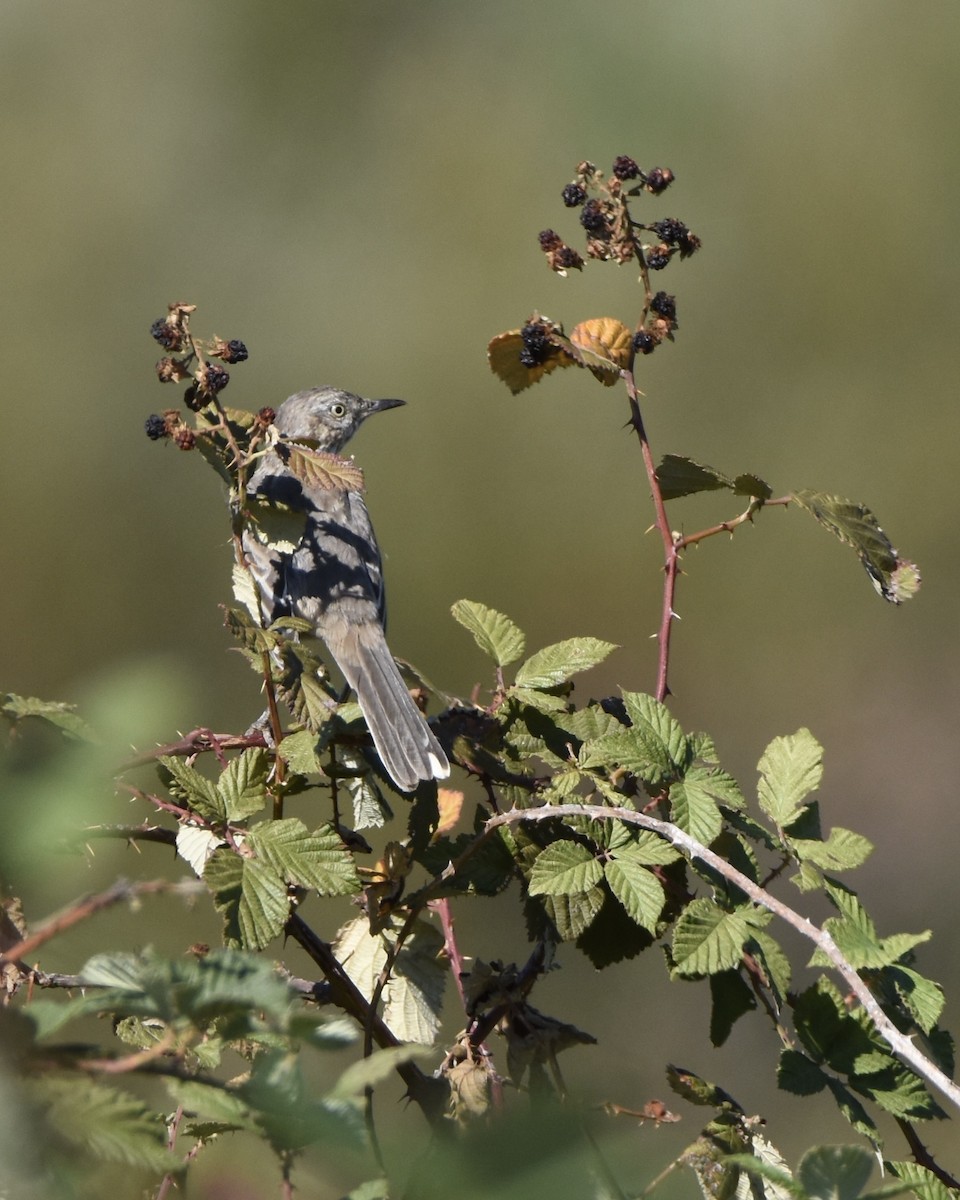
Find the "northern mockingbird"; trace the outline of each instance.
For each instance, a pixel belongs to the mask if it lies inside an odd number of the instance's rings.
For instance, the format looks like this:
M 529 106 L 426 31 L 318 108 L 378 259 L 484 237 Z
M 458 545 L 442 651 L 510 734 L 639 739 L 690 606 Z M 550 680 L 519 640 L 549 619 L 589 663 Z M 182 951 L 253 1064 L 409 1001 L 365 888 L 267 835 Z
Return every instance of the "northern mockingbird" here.
M 397 399 L 370 400 L 326 385 L 298 392 L 281 404 L 273 424 L 280 439 L 258 462 L 246 488 L 256 518 L 247 524 L 243 537 L 244 553 L 259 590 L 265 624 L 289 614 L 310 621 L 356 695 L 378 754 L 388 774 L 401 791 L 413 791 L 421 780 L 446 778 L 450 770 L 447 758 L 411 697 L 387 645 L 384 632 L 385 604 L 380 553 L 363 496 L 348 475 L 327 488 L 289 469 L 290 452 L 298 440 L 318 451 L 339 455 L 366 417 L 405 403 Z M 272 510 L 282 517 L 279 523 L 268 519 Z

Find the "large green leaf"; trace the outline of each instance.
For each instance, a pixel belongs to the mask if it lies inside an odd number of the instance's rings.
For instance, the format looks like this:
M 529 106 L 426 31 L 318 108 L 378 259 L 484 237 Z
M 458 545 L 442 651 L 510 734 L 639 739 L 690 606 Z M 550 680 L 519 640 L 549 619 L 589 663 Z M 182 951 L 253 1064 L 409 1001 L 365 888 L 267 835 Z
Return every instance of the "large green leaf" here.
M 663 886 L 651 870 L 631 855 L 629 848 L 616 852 L 603 864 L 603 872 L 611 891 L 634 921 L 652 933 L 656 933 L 657 924 L 665 902 L 665 896 Z
M 566 640 L 539 650 L 525 661 L 517 671 L 515 681 L 518 687 L 535 689 L 553 687 L 568 680 L 574 675 L 595 666 L 606 658 L 617 646 L 611 643 L 590 637 L 580 637 Z
M 802 814 L 807 797 L 819 786 L 822 776 L 822 748 L 808 729 L 802 728 L 795 734 L 777 737 L 767 747 L 758 765 L 761 777 L 758 787 L 758 796 L 762 810 L 781 828 L 787 828 Z
M 678 827 L 703 844 L 709 846 L 720 833 L 722 828 L 722 816 L 711 794 L 697 786 L 697 782 L 684 779 L 671 785 L 669 792 L 671 819 Z
M 603 875 L 603 867 L 586 847 L 576 842 L 561 840 L 555 842 L 540 853 L 534 863 L 530 874 L 528 889 L 531 895 L 575 895 L 588 891 L 599 882 Z
M 525 637 L 517 625 L 503 614 L 482 604 L 464 599 L 456 602 L 451 609 L 452 616 L 472 634 L 480 649 L 502 667 L 519 658 L 524 653 Z
M 270 758 L 265 748 L 255 747 L 244 750 L 241 755 L 231 760 L 217 781 L 217 789 L 222 799 L 227 819 L 233 821 L 241 821 L 258 812 L 265 806 L 267 797 L 266 783 L 271 764 Z
M 215 906 L 225 920 L 224 936 L 228 944 L 250 949 L 262 949 L 282 931 L 288 917 L 291 903 L 286 882 L 279 872 L 267 863 L 255 858 L 246 858 L 229 849 L 220 849 L 215 852 L 206 864 L 204 878 L 213 893 Z
M 689 744 L 679 723 L 666 706 L 647 693 L 623 692 L 624 705 L 633 727 L 647 735 L 654 737 L 663 747 L 665 752 L 676 771 L 685 769 L 690 759 Z
M 856 1200 L 871 1176 L 875 1163 L 874 1155 L 863 1146 L 816 1146 L 803 1155 L 796 1172 L 797 1181 L 803 1188 L 809 1200 Z
M 353 858 L 332 826 L 327 824 L 311 834 L 298 818 L 289 818 L 259 824 L 248 836 L 248 845 L 259 860 L 268 865 L 287 883 L 314 889 L 323 895 L 343 895 L 359 891 L 360 883 Z
M 712 467 L 697 462 L 687 457 L 669 454 L 664 456 L 656 470 L 656 474 L 662 497 L 667 500 L 701 492 L 733 488 L 733 481 Z
M 675 927 L 672 950 L 675 972 L 681 976 L 702 976 L 733 968 L 740 962 L 743 946 L 753 933 L 743 913 L 725 911 L 708 898 L 702 897 L 691 902 L 680 916 Z

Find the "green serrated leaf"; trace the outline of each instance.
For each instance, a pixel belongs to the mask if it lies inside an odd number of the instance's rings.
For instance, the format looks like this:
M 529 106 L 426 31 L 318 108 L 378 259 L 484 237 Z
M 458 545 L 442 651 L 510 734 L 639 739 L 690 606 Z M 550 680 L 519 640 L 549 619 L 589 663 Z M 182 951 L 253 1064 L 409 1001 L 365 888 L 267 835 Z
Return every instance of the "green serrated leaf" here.
M 44 1112 L 45 1122 L 56 1138 L 62 1139 L 84 1159 L 112 1163 L 159 1172 L 175 1171 L 181 1166 L 181 1160 L 166 1147 L 167 1130 L 159 1115 L 151 1112 L 142 1102 L 112 1088 L 80 1079 L 54 1076 L 32 1077 L 26 1093 Z
M 884 1165 L 886 1169 L 894 1173 L 922 1200 L 956 1200 L 956 1193 L 949 1188 L 928 1168 L 911 1161 L 886 1161 Z
M 743 946 L 751 936 L 751 928 L 742 912 L 726 912 L 705 896 L 689 903 L 675 925 L 672 952 L 675 974 L 681 976 L 702 976 L 733 968 L 740 962 Z
M 772 495 L 772 488 L 762 479 L 754 474 L 745 473 L 737 476 L 733 482 L 733 490 L 735 494 L 768 501 Z
M 46 722 L 71 738 L 92 743 L 98 740 L 90 727 L 77 715 L 75 706 L 66 703 L 45 701 L 35 697 L 24 697 L 11 692 L 0 696 L 0 712 L 16 721 L 28 718 L 33 718 Z
M 527 687 L 511 686 L 508 691 L 510 698 L 521 704 L 528 705 L 541 712 L 550 714 L 562 712 L 569 706 L 565 697 Z
M 250 949 L 262 949 L 282 931 L 288 917 L 291 903 L 286 881 L 272 866 L 262 860 L 246 858 L 229 849 L 216 850 L 207 863 L 203 876 L 213 894 L 215 906 L 224 918 L 224 936 L 227 944 Z
M 868 839 L 852 831 L 839 827 L 834 827 L 825 841 L 788 837 L 788 844 L 799 859 L 831 872 L 855 868 L 863 864 L 872 852 L 874 847 Z
M 802 728 L 795 734 L 775 738 L 767 747 L 758 765 L 761 777 L 758 787 L 758 796 L 762 810 L 782 829 L 791 825 L 802 813 L 808 796 L 819 787 L 822 776 L 822 748 L 808 729 Z
M 617 646 L 611 643 L 590 637 L 580 637 L 566 640 L 547 647 L 538 651 L 525 661 L 517 671 L 515 681 L 517 686 L 536 689 L 552 687 L 569 680 L 573 675 L 591 668 L 603 661 Z
M 869 1179 L 874 1167 L 873 1154 L 862 1146 L 819 1146 L 807 1151 L 802 1157 L 796 1171 L 796 1178 L 810 1200 L 856 1200 Z
M 915 971 L 903 965 L 897 964 L 887 968 L 883 976 L 892 986 L 904 1006 L 925 1034 L 930 1034 L 941 1016 L 945 1002 L 944 993 L 939 984 L 924 977 Z
M 248 845 L 260 861 L 268 866 L 287 883 L 314 889 L 322 895 L 342 895 L 354 893 L 361 888 L 354 861 L 335 829 L 329 823 L 311 834 L 298 818 L 287 818 L 259 824 L 248 836 Z
M 687 777 L 671 785 L 669 792 L 671 819 L 676 825 L 698 841 L 708 847 L 720 833 L 722 828 L 722 816 L 710 792 L 699 787 L 696 780 L 688 784 Z
M 841 497 L 805 490 L 793 492 L 793 499 L 825 528 L 841 541 L 854 549 L 879 595 L 892 603 L 898 604 L 916 594 L 920 585 L 920 573 L 914 563 L 901 559 L 869 508 Z
M 261 747 L 246 748 L 238 757 L 231 760 L 217 781 L 217 788 L 228 820 L 241 821 L 263 809 L 267 798 L 266 783 L 271 764 L 267 751 Z
M 525 638 L 518 626 L 509 618 L 493 609 L 477 602 L 461 600 L 452 605 L 451 612 L 455 620 L 471 633 L 481 650 L 502 667 L 518 659 L 524 652 Z
M 624 705 L 634 729 L 640 730 L 659 741 L 676 771 L 685 770 L 690 760 L 690 746 L 679 723 L 664 704 L 645 693 L 626 692 L 622 693 Z
M 764 931 L 754 929 L 751 940 L 746 948 L 754 957 L 766 977 L 768 984 L 779 1007 L 784 1007 L 791 984 L 792 972 L 790 961 L 776 940 Z
M 778 1088 L 794 1095 L 803 1096 L 816 1094 L 824 1090 L 829 1079 L 819 1065 L 797 1050 L 786 1048 L 781 1052 L 777 1073 Z
M 715 469 L 686 457 L 669 454 L 664 456 L 656 471 L 656 475 L 663 500 L 669 500 L 701 492 L 734 488 L 733 481 Z
M 177 798 L 185 801 L 191 808 L 202 816 L 219 821 L 226 820 L 226 811 L 224 803 L 215 783 L 203 776 L 199 771 L 173 756 L 159 756 L 156 762 L 169 773 L 168 790 Z
M 692 1072 L 673 1065 L 667 1065 L 667 1079 L 672 1090 L 682 1098 L 695 1105 L 742 1113 L 740 1105 L 724 1089 L 705 1080 Z
M 572 841 L 558 840 L 537 855 L 529 877 L 528 890 L 531 895 L 575 895 L 586 892 L 596 885 L 604 875 L 602 866 L 586 847 Z
M 304 729 L 287 735 L 279 743 L 278 752 L 290 770 L 300 775 L 323 774 L 323 767 L 317 752 L 318 740 L 317 735 L 310 730 Z
M 619 766 L 635 774 L 640 778 L 653 785 L 660 785 L 674 774 L 675 767 L 664 744 L 649 729 L 631 728 L 584 743 L 580 753 L 580 766 L 586 769 L 599 768 L 611 769 Z
M 664 887 L 653 873 L 630 855 L 629 850 L 612 854 L 603 865 L 603 873 L 612 892 L 631 918 L 639 925 L 655 934 L 657 926 L 665 901 Z
M 688 790 L 694 788 L 703 795 L 711 797 L 716 803 L 734 811 L 740 811 L 745 807 L 746 801 L 738 784 L 732 776 L 714 766 L 703 764 L 695 764 L 684 773 L 684 782 Z

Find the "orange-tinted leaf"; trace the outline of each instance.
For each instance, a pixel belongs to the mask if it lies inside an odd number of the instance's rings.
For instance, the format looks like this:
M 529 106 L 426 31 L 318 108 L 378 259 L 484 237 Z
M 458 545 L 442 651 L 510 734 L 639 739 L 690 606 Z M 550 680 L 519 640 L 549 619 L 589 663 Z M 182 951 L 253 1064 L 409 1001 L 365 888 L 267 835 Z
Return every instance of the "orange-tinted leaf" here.
M 464 801 L 464 792 L 440 787 L 438 791 L 438 800 L 439 820 L 434 836 L 440 836 L 450 832 L 458 821 Z
M 582 364 L 590 369 L 596 377 L 607 386 L 613 385 L 618 378 L 620 370 L 628 365 L 630 359 L 632 336 L 631 331 L 616 318 L 595 318 L 580 323 L 570 332 L 570 340 Z
M 285 445 L 280 452 L 289 470 L 305 485 L 323 490 L 362 491 L 364 486 L 363 472 L 352 459 L 302 446 Z
M 519 358 L 524 345 L 520 330 L 511 330 L 498 335 L 491 340 L 488 346 L 488 361 L 492 371 L 505 382 L 514 395 L 537 382 L 556 368 L 574 365 L 573 360 L 557 345 L 551 342 L 551 354 L 544 361 L 531 366 L 525 365 Z

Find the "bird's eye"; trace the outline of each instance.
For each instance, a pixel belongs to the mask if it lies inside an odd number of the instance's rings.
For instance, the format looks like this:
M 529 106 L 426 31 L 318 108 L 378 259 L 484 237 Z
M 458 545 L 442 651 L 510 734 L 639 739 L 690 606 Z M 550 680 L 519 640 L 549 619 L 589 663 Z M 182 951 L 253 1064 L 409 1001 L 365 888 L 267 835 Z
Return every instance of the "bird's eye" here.
M 342 417 L 345 413 L 345 406 L 340 403 L 331 404 L 330 410 L 331 414 L 336 417 Z

